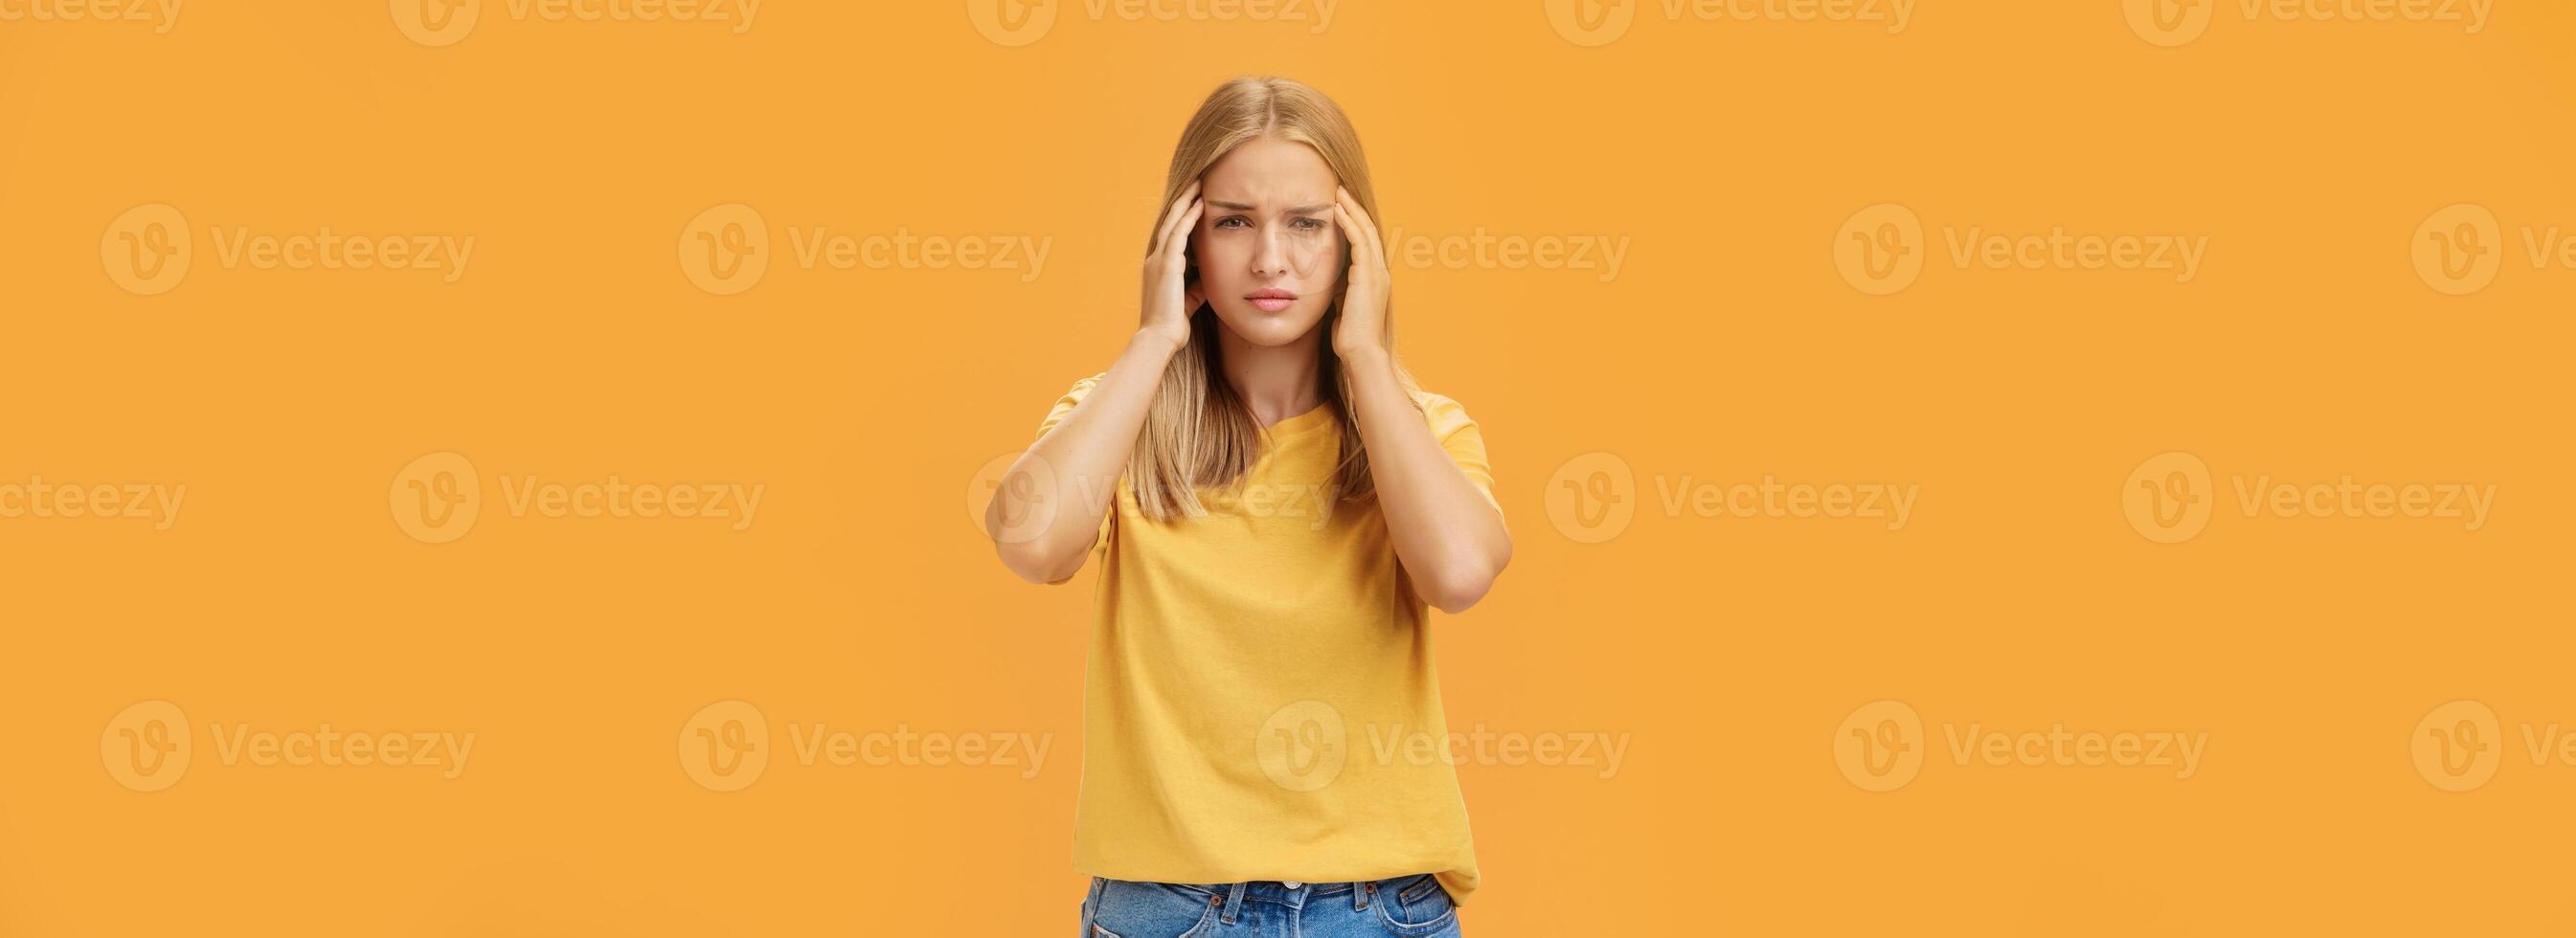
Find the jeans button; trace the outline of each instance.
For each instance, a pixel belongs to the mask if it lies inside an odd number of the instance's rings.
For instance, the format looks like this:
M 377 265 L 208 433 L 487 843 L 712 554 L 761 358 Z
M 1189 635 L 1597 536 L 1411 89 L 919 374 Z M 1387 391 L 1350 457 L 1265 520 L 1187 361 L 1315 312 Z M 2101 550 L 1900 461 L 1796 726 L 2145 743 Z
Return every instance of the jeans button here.
M 1302 883 L 1294 881 L 1286 881 L 1282 883 L 1288 890 L 1295 890 L 1301 888 Z

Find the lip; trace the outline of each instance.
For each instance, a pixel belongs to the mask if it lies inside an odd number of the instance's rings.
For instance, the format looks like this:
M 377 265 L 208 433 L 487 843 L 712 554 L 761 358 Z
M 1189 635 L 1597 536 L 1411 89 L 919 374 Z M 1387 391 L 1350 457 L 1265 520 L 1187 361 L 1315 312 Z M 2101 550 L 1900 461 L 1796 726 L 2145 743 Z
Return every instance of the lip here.
M 1254 291 L 1244 297 L 1256 307 L 1266 312 L 1274 313 L 1284 311 L 1292 305 L 1297 298 L 1296 293 L 1274 288 Z

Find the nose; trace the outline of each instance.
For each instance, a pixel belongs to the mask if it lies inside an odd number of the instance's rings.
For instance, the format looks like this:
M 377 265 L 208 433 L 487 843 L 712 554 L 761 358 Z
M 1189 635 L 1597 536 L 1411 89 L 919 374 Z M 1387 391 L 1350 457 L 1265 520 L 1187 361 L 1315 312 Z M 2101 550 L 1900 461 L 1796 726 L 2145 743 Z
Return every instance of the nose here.
M 1257 276 L 1265 277 L 1281 276 L 1288 272 L 1288 253 L 1281 234 L 1276 228 L 1263 231 L 1259 238 L 1259 243 L 1252 259 L 1253 271 Z

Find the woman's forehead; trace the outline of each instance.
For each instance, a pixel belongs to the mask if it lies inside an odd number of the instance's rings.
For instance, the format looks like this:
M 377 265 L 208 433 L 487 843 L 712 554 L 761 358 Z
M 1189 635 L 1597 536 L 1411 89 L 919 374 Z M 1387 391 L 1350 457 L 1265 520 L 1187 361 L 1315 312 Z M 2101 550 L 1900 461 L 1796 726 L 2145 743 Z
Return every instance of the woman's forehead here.
M 1204 189 L 1207 199 L 1255 203 L 1272 200 L 1302 203 L 1318 199 L 1329 202 L 1336 182 L 1329 166 L 1315 150 L 1306 144 L 1265 137 L 1243 143 L 1223 156 L 1206 172 Z

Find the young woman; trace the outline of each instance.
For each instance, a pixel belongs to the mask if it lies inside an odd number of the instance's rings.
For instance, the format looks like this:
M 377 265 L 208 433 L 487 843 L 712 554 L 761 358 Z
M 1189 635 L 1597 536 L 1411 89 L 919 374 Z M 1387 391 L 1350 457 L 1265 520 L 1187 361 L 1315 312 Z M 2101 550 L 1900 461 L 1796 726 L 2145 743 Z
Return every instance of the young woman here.
M 1076 826 L 1076 867 L 1096 877 L 1081 907 L 1085 937 L 1243 936 L 1459 935 L 1456 908 L 1478 883 L 1464 803 L 1450 762 L 1425 606 L 1459 613 L 1485 594 L 1512 555 L 1478 427 L 1455 401 L 1419 390 L 1394 355 L 1387 257 L 1376 230 L 1374 192 L 1356 133 L 1333 101 L 1293 80 L 1244 78 L 1218 87 L 1187 124 L 1168 170 L 1163 213 L 1145 259 L 1141 324 L 1114 363 L 1061 397 L 987 509 L 1003 563 L 1031 582 L 1065 583 L 1096 553 L 1103 562 L 1088 649 L 1084 765 Z

